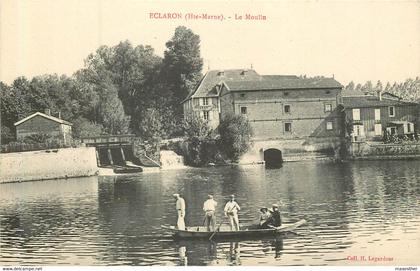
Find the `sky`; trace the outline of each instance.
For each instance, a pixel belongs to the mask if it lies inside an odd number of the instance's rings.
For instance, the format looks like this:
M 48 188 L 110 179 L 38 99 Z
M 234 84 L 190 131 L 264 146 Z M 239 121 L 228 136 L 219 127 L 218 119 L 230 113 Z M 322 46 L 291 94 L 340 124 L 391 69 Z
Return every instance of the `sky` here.
M 204 60 L 204 72 L 208 69 L 253 68 L 260 74 L 288 74 L 335 77 L 340 83 L 374 81 L 402 81 L 410 77 L 420 76 L 420 1 L 329 1 L 325 0 L 311 1 L 203 1 L 185 2 L 179 1 L 99 0 L 0 0 L 0 80 L 9 84 L 18 76 L 32 77 L 38 75 L 55 73 L 70 75 L 84 66 L 84 59 L 101 45 L 113 46 L 124 40 L 129 40 L 134 45 L 151 45 L 159 56 L 163 56 L 165 44 L 172 36 L 176 27 L 183 24 L 201 37 L 201 54 Z M 187 13 L 218 15 L 223 15 L 226 20 L 185 20 Z M 182 19 L 150 19 L 150 13 L 181 13 Z M 266 16 L 266 20 L 238 20 L 234 18 L 248 14 Z

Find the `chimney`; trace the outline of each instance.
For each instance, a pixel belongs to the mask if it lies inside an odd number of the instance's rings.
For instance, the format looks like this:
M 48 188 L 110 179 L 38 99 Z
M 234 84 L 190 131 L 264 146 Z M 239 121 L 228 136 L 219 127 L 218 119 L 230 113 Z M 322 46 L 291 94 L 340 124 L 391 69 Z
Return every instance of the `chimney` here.
M 378 91 L 377 94 L 380 102 L 381 100 L 382 102 L 382 91 Z
M 46 115 L 51 115 L 51 110 L 47 108 L 48 109 L 44 109 L 46 110 L 44 111 Z
M 58 111 L 58 118 L 61 119 L 61 111 Z

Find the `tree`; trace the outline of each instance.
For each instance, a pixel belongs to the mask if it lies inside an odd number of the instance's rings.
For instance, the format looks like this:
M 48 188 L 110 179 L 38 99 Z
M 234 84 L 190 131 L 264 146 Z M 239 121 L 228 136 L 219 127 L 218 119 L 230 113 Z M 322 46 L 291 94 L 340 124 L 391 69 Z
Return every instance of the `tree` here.
M 103 126 L 100 124 L 95 123 L 82 117 L 80 117 L 73 121 L 72 133 L 73 131 L 73 137 L 76 138 L 86 137 L 97 136 L 101 135 L 103 130 Z
M 104 127 L 104 131 L 109 134 L 123 134 L 128 133 L 129 129 L 130 119 L 127 115 L 126 117 L 121 100 L 118 97 L 118 92 L 117 90 L 110 80 L 105 80 L 101 85 L 102 92 L 100 96 L 99 105 L 99 112 L 102 123 Z
M 165 133 L 165 131 L 163 125 L 164 122 L 162 114 L 160 113 L 158 109 L 154 108 L 148 108 L 146 111 L 145 117 L 141 120 L 140 125 L 138 129 L 141 137 L 147 139 L 148 141 L 150 140 L 155 141 L 159 141 L 164 137 Z
M 240 157 L 242 155 L 248 151 L 251 146 L 252 128 L 247 119 L 241 115 L 233 115 L 231 114 L 226 116 L 222 119 L 218 128 L 220 135 L 220 149 L 224 151 L 227 157 L 233 161 L 237 161 Z
M 349 82 L 349 84 L 344 88 L 347 90 L 354 90 L 355 85 L 353 81 Z
M 367 81 L 361 88 L 361 91 L 365 93 L 366 94 L 367 94 L 371 93 L 373 89 L 372 84 L 372 82 L 371 81 Z
M 208 124 L 208 121 L 205 120 L 201 118 L 197 117 L 194 116 L 184 120 L 183 125 L 184 136 L 188 137 L 186 138 L 191 138 L 196 137 L 200 139 L 204 139 L 210 136 L 213 131 Z
M 376 93 L 377 92 L 382 92 L 383 90 L 383 86 L 381 81 L 379 80 L 378 80 L 376 85 L 374 89 Z
M 193 116 L 183 121 L 183 129 L 184 135 L 187 139 L 188 151 L 185 157 L 186 163 L 193 166 L 201 166 L 213 159 L 212 154 L 208 149 L 209 148 L 217 149 L 212 143 L 214 142 L 213 131 L 208 124 L 208 121 L 205 120 L 196 116 Z
M 179 26 L 175 30 L 174 36 L 166 44 L 167 49 L 165 50 L 164 55 L 162 71 L 162 81 L 163 79 L 173 94 L 173 99 L 172 103 L 176 111 L 176 117 L 182 117 L 182 108 L 180 105 L 181 101 L 186 98 L 188 94 L 194 87 L 200 79 L 202 75 L 201 73 L 203 64 L 203 60 L 200 55 L 200 37 L 192 32 L 194 31 L 183 26 Z

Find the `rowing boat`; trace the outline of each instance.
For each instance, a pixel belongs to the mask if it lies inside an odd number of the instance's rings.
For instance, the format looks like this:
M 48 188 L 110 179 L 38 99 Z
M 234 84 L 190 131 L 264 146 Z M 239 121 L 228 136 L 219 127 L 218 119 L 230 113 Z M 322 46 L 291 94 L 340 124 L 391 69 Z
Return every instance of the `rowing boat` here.
M 224 225 L 218 228 L 216 232 L 206 230 L 206 227 L 200 226 L 196 226 L 188 227 L 184 230 L 177 229 L 173 226 L 160 226 L 165 230 L 173 234 L 174 238 L 188 238 L 203 239 L 212 237 L 213 239 L 224 238 L 251 238 L 263 236 L 271 236 L 279 234 L 293 231 L 300 226 L 306 223 L 305 218 L 294 223 L 288 224 L 284 224 L 278 227 L 274 227 L 267 229 L 256 229 L 250 226 L 244 226 L 238 231 L 231 231 L 230 226 Z

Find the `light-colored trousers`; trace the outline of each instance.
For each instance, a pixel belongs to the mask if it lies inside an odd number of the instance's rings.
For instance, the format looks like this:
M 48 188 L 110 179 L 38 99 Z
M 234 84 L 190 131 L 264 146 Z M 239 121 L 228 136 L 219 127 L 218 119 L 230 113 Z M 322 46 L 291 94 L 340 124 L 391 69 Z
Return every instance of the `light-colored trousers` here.
M 177 226 L 179 230 L 185 230 L 185 222 L 183 212 L 181 210 L 177 210 L 178 214 Z
M 205 225 L 207 229 L 207 231 L 214 231 L 216 228 L 216 219 L 215 212 L 213 211 L 207 211 L 205 214 Z
M 239 226 L 239 222 L 238 215 L 236 214 L 229 215 L 231 214 L 228 215 L 229 221 L 229 223 L 232 231 L 236 230 L 238 231 L 240 230 Z

